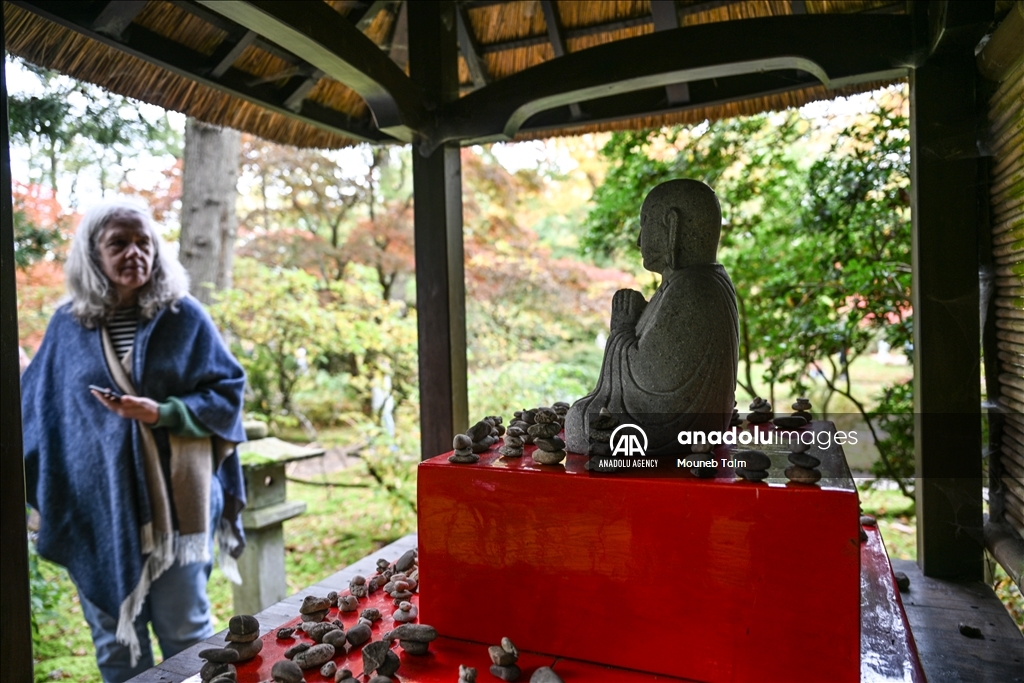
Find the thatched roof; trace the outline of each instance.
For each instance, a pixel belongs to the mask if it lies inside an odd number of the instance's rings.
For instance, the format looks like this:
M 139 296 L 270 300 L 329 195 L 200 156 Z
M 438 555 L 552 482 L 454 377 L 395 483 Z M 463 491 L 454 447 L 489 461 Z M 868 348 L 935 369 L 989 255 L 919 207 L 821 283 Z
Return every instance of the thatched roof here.
M 24 59 L 127 96 L 184 113 L 207 122 L 243 130 L 277 142 L 310 147 L 337 148 L 355 142 L 330 124 L 332 120 L 358 122 L 358 126 L 341 130 L 375 130 L 367 103 L 359 94 L 280 47 L 196 2 L 152 0 L 145 3 L 110 3 L 137 8 L 119 10 L 120 16 L 88 14 L 86 6 L 105 6 L 105 2 L 53 3 L 49 6 L 79 4 L 83 19 L 66 13 L 55 18 L 44 2 L 4 3 L 7 51 Z M 462 95 L 557 58 L 544 12 L 554 6 L 567 55 L 605 44 L 655 32 L 652 3 L 647 0 L 587 2 L 556 1 L 546 8 L 534 0 L 511 2 L 473 0 L 459 3 L 460 20 L 472 35 L 460 41 L 459 78 Z M 588 118 L 585 102 L 573 120 L 549 127 L 525 126 L 515 138 L 522 139 L 689 122 L 788 108 L 816 100 L 871 89 L 881 84 L 875 80 L 832 90 L 810 81 L 757 96 L 699 106 L 683 102 L 639 115 Z M 794 14 L 903 13 L 907 3 L 888 0 L 834 1 L 751 0 L 747 1 L 676 2 L 673 9 L 679 27 Z M 327 0 L 326 4 L 347 19 L 406 72 L 408 24 L 404 2 L 362 2 L 358 0 Z M 177 61 L 178 67 L 168 68 L 161 55 Z M 467 48 L 478 67 L 475 73 L 466 57 Z M 285 102 L 278 93 L 291 93 Z

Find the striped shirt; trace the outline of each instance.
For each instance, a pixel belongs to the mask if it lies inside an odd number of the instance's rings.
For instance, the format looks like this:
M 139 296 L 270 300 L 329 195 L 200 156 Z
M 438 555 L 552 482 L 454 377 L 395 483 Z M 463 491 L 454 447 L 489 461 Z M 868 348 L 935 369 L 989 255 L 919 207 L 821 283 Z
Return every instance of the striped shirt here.
M 138 325 L 140 311 L 138 306 L 116 309 L 113 316 L 107 323 L 107 328 L 116 353 L 119 358 L 123 359 L 132 348 Z

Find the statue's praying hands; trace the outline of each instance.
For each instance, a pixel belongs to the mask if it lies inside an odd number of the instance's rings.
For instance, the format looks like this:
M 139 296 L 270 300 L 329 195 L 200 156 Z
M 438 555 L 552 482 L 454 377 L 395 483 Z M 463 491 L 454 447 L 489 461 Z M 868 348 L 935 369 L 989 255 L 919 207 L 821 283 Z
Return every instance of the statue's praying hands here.
M 632 289 L 623 289 L 618 291 L 613 295 L 610 327 L 613 333 L 628 330 L 634 330 L 648 303 L 640 292 Z

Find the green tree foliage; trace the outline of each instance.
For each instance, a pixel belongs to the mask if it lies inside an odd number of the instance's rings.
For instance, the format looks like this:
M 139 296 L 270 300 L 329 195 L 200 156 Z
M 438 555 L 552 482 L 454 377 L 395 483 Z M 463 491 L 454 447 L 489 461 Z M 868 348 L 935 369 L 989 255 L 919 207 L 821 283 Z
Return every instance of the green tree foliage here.
M 771 387 L 783 383 L 803 392 L 815 382 L 824 382 L 829 397 L 838 393 L 852 402 L 874 432 L 879 418 L 853 396 L 850 363 L 881 337 L 898 349 L 910 345 L 912 330 L 910 288 L 909 136 L 898 98 L 835 135 L 826 153 L 817 156 L 807 150 L 823 135 L 795 112 L 740 118 L 658 131 L 616 132 L 601 153 L 612 163 L 605 184 L 597 189 L 582 248 L 595 259 L 635 254 L 640 206 L 648 191 L 665 179 L 700 178 L 715 188 L 723 206 L 723 231 L 719 256 L 736 283 L 740 317 L 741 386 L 754 395 L 753 365 L 760 362 L 767 366 L 762 379 Z M 904 485 L 908 476 L 905 440 L 897 443 L 899 428 L 885 438 L 875 434 L 883 471 Z M 888 388 L 884 404 L 888 411 L 909 411 L 906 391 Z

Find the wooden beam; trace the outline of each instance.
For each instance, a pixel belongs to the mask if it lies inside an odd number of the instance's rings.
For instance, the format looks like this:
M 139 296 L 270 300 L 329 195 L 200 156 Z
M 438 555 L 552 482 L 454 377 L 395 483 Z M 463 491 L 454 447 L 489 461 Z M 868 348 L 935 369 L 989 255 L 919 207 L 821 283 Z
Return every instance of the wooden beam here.
M 464 261 L 462 232 L 462 198 L 460 148 L 450 143 L 435 148 L 425 155 L 414 146 L 413 158 L 414 216 L 421 431 L 421 455 L 425 459 L 450 450 L 453 436 L 468 429 L 468 396 L 467 391 Z M 408 3 L 409 23 L 417 29 L 410 34 L 410 75 L 423 89 L 429 101 L 439 103 L 450 102 L 458 97 L 458 78 L 456 12 L 455 4 L 449 1 Z
M 675 0 L 650 0 L 651 10 L 655 31 L 661 31 L 674 29 L 680 26 Z M 669 105 L 678 105 L 687 103 L 691 99 L 687 83 L 668 84 L 665 89 Z
M 460 4 L 457 8 L 458 36 L 460 50 L 465 60 L 473 82 L 477 88 L 484 87 L 491 81 L 486 64 L 482 58 L 477 40 L 465 6 Z
M 402 141 L 411 142 L 417 133 L 422 133 L 427 119 L 421 90 L 372 41 L 325 3 L 283 3 L 264 0 L 198 0 L 200 4 L 276 43 L 356 92 L 366 101 L 380 130 Z
M 308 94 L 324 76 L 323 72 L 315 68 L 308 76 L 292 89 L 292 91 L 285 97 L 283 106 L 293 112 L 298 112 L 302 110 L 303 101 Z
M 116 38 L 120 37 L 138 14 L 142 11 L 147 4 L 147 0 L 114 0 L 106 4 L 93 23 L 93 28 L 97 31 Z
M 438 115 L 438 128 L 431 144 L 449 140 L 475 141 L 511 139 L 527 120 L 539 113 L 565 105 L 677 83 L 772 71 L 798 70 L 812 74 L 827 87 L 836 88 L 855 83 L 904 77 L 919 56 L 910 16 L 862 15 L 814 15 L 774 17 L 698 25 L 664 31 L 605 44 L 553 60 L 512 75 L 446 105 Z
M 13 4 L 90 38 L 189 79 L 258 105 L 266 109 L 357 140 L 376 142 L 392 141 L 391 137 L 383 134 L 367 119 L 355 119 L 342 113 L 305 100 L 299 112 L 292 112 L 283 103 L 305 77 L 295 75 L 282 89 L 266 84 L 254 84 L 251 74 L 230 67 L 222 76 L 215 78 L 210 73 L 217 64 L 204 54 L 191 50 L 161 35 L 136 25 L 119 40 L 94 31 L 91 26 L 94 15 L 90 14 L 88 3 L 66 2 L 61 3 L 15 0 Z
M 4 407 L 0 414 L 0 563 L 3 579 L 0 583 L 0 614 L 2 618 L 2 635 L 0 639 L 0 681 L 33 681 L 32 631 L 28 566 L 28 541 L 26 525 L 26 501 L 21 406 L 20 373 L 12 202 L 12 181 L 10 161 L 6 74 L 0 69 L 0 399 Z M 4 40 L 4 19 L 0 14 L 0 45 Z
M 403 2 L 400 7 L 389 40 L 388 53 L 390 57 L 401 70 L 405 73 L 409 60 L 409 50 L 408 11 L 408 2 Z
M 652 22 L 652 15 L 642 15 L 636 17 L 569 29 L 563 29 L 563 36 L 567 39 L 573 39 L 606 33 L 626 28 L 648 25 Z M 544 44 L 549 42 L 549 37 L 547 33 L 527 37 L 485 44 L 481 45 L 481 52 L 485 54 Z M 712 0 L 712 1 L 692 3 L 678 8 L 677 13 L 680 20 L 686 16 L 745 1 L 746 0 Z M 466 7 L 473 9 L 481 5 L 469 3 Z
M 216 64 L 211 71 L 210 75 L 215 78 L 221 78 L 234 64 L 244 51 L 248 47 L 256 40 L 257 36 L 255 32 L 246 30 L 238 40 L 233 42 L 226 40 L 219 46 L 215 52 L 216 56 L 215 58 Z
M 979 79 L 973 49 L 988 24 L 984 16 L 941 7 L 935 2 L 927 10 L 943 9 L 929 18 L 930 45 L 936 52 L 910 74 L 912 262 L 912 298 L 914 313 L 914 388 L 917 537 L 917 561 L 926 577 L 976 579 L 983 577 L 982 458 L 980 381 L 981 367 L 979 268 L 980 231 L 986 229 L 980 208 L 989 202 L 977 142 L 985 105 L 977 96 Z
M 543 11 L 547 28 L 549 42 L 550 42 L 556 59 L 563 57 L 567 54 L 566 46 L 560 19 L 558 15 L 557 8 L 551 0 L 539 0 Z M 574 100 L 568 103 L 573 120 L 582 118 L 582 112 L 579 103 Z

